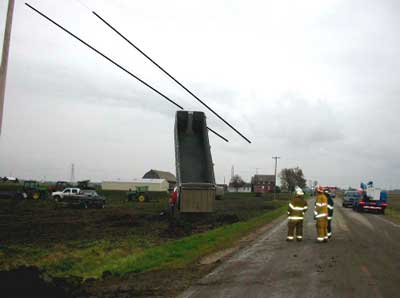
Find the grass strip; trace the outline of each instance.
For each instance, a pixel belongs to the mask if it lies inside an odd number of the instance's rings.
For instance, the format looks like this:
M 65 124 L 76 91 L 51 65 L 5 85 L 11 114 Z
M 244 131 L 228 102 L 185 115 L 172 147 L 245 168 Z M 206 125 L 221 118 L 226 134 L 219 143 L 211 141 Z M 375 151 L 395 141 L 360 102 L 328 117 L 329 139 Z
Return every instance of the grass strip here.
M 385 216 L 389 217 L 391 219 L 397 223 L 400 224 L 400 209 L 395 208 L 389 205 L 385 210 Z
M 121 258 L 106 261 L 101 267 L 101 272 L 108 271 L 116 275 L 123 275 L 133 272 L 141 272 L 154 269 L 167 268 L 176 268 L 183 267 L 198 260 L 200 258 L 212 252 L 230 247 L 238 240 L 255 229 L 275 219 L 284 214 L 287 209 L 286 205 L 268 212 L 260 216 L 245 222 L 240 222 L 228 225 L 206 232 L 194 235 L 158 246 L 150 248 L 138 254 L 134 254 Z M 98 278 L 98 269 L 97 272 L 86 272 L 88 274 Z

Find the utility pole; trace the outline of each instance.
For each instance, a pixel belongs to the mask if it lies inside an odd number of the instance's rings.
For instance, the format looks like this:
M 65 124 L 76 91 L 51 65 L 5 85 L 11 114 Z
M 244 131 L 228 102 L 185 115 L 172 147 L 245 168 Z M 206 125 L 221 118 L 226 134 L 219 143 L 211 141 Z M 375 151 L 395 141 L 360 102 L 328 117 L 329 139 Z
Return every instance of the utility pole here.
M 14 8 L 15 0 L 9 0 L 6 21 L 5 32 L 4 37 L 2 54 L 0 70 L 0 134 L 1 134 L 3 118 L 4 101 L 6 84 L 6 80 L 8 61 L 11 32 L 13 14 Z
M 73 163 L 71 166 L 71 170 L 70 181 L 71 183 L 75 182 L 75 168 Z
M 271 158 L 274 159 L 275 159 L 275 172 L 274 170 L 275 175 L 274 173 L 275 178 L 274 193 L 274 200 L 276 200 L 276 192 L 277 176 L 277 160 L 281 158 L 279 156 L 275 156 Z

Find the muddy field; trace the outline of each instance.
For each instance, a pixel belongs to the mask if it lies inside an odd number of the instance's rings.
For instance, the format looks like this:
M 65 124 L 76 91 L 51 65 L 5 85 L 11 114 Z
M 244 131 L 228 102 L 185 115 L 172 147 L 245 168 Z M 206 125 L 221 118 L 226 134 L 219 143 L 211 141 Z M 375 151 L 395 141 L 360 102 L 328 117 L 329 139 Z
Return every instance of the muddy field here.
M 273 202 L 268 198 L 260 198 L 253 195 L 229 194 L 222 200 L 216 201 L 216 212 L 210 214 L 179 216 L 173 222 L 169 217 L 167 199 L 154 202 L 139 203 L 135 202 L 126 202 L 124 193 L 114 193 L 107 196 L 108 200 L 106 208 L 102 209 L 55 208 L 54 201 L 0 200 L 0 232 L 2 244 L 37 244 L 44 245 L 67 241 L 85 241 L 111 239 L 116 239 L 130 235 L 136 235 L 144 238 L 151 242 L 160 242 L 181 237 L 211 229 L 219 226 L 249 219 L 269 210 L 277 207 L 279 203 Z
M 53 201 L 0 200 L 0 267 L 3 280 L 20 280 L 6 270 L 20 268 L 15 274 L 22 276 L 24 281 L 18 284 L 8 283 L 8 287 L 20 289 L 20 298 L 29 284 L 34 284 L 42 297 L 47 295 L 54 296 L 55 290 L 60 298 L 62 295 L 73 296 L 121 297 L 158 296 L 171 297 L 189 285 L 190 281 L 201 276 L 211 268 L 207 266 L 194 265 L 183 268 L 171 268 L 129 274 L 123 277 L 113 276 L 105 273 L 101 279 L 63 276 L 62 272 L 68 273 L 72 265 L 76 267 L 76 262 L 81 262 L 83 266 L 94 267 L 102 254 L 118 257 L 122 255 L 144 250 L 171 241 L 240 221 L 246 221 L 259 215 L 282 206 L 288 197 L 281 195 L 280 200 L 272 202 L 271 197 L 257 197 L 253 194 L 229 194 L 222 200 L 217 201 L 216 213 L 198 216 L 179 216 L 172 220 L 168 212 L 166 199 L 153 202 L 139 203 L 125 201 L 125 193 L 107 193 L 107 206 L 103 209 L 87 209 L 55 208 Z M 51 282 L 42 285 L 37 281 L 47 275 Z M 175 282 L 171 284 L 169 280 L 170 275 L 175 277 Z M 48 272 L 36 268 L 42 266 L 48 268 Z M 61 273 L 62 277 L 54 277 L 52 273 Z M 83 278 L 87 278 L 82 286 Z M 57 266 L 51 265 L 57 261 Z

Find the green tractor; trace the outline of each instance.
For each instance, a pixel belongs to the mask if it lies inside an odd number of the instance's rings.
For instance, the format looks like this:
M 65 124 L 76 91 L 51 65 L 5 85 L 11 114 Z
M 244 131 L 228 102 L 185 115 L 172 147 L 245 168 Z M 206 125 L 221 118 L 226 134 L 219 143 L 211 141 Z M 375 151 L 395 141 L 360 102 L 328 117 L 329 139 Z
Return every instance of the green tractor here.
M 148 186 L 137 186 L 135 190 L 131 190 L 131 188 L 127 193 L 128 201 L 132 201 L 135 200 L 139 202 L 144 202 L 149 200 Z
M 26 195 L 25 197 L 28 199 L 39 200 L 48 198 L 48 191 L 46 187 L 40 186 L 38 182 L 36 181 L 30 180 L 26 180 L 28 181 L 24 181 L 23 187 L 23 191 Z

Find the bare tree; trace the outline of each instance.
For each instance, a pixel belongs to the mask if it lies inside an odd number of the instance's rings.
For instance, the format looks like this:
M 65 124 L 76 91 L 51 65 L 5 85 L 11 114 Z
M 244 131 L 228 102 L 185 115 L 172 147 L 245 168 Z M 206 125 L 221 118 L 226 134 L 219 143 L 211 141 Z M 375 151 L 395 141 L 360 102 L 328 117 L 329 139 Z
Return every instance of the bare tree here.
M 235 189 L 237 193 L 239 188 L 244 186 L 245 184 L 244 180 L 238 175 L 234 175 L 231 179 L 229 185 L 234 188 L 235 188 Z
M 295 187 L 298 186 L 302 188 L 306 186 L 306 181 L 304 178 L 303 170 L 298 167 L 294 168 L 286 168 L 281 170 L 280 175 L 281 182 L 282 188 L 286 189 L 290 191 L 294 191 Z

